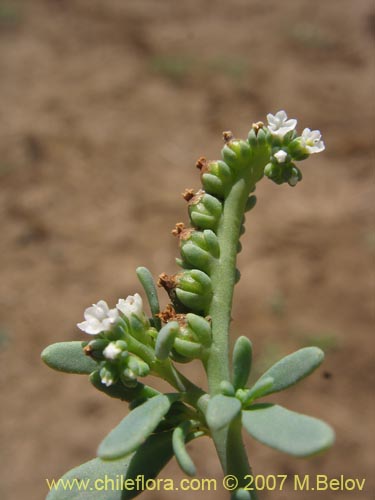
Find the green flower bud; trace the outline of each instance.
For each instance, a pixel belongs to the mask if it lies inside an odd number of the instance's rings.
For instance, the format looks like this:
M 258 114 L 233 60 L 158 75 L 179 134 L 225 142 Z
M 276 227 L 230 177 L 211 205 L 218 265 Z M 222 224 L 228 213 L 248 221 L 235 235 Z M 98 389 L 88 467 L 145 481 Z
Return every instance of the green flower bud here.
M 301 140 L 300 136 L 299 138 L 295 138 L 289 145 L 288 143 L 288 149 L 289 153 L 294 160 L 297 161 L 301 161 L 306 159 L 310 156 L 309 154 L 303 145 L 301 141 Z
M 197 161 L 197 166 L 201 171 L 201 176 L 202 184 L 206 192 L 220 198 L 225 198 L 232 186 L 233 182 L 233 176 L 230 168 L 224 161 L 218 161 L 208 162 L 203 157 Z
M 108 387 L 114 384 L 118 379 L 118 375 L 116 367 L 114 366 L 109 362 L 105 362 L 101 368 L 99 373 L 101 380 L 102 383 Z
M 135 377 L 144 377 L 148 375 L 150 371 L 150 369 L 149 365 L 139 358 L 132 355 L 127 358 L 126 363 L 127 369 L 128 369 L 133 373 Z
M 193 332 L 197 339 L 203 346 L 208 347 L 212 344 L 212 334 L 211 325 L 209 321 L 202 317 L 192 313 L 188 313 L 186 316 L 187 323 L 190 328 Z
M 103 350 L 108 346 L 109 342 L 109 340 L 105 339 L 95 339 L 85 344 L 84 349 L 83 349 L 85 354 L 96 360 L 101 361 L 99 360 L 104 360 L 105 358 L 103 354 Z

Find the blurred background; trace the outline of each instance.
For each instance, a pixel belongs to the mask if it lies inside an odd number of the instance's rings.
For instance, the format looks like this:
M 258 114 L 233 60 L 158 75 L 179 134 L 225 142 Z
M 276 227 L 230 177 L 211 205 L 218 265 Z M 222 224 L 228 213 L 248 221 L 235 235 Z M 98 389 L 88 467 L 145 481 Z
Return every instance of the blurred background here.
M 137 265 L 147 265 L 154 275 L 176 272 L 177 243 L 170 233 L 176 222 L 188 220 L 181 191 L 200 186 L 195 161 L 201 154 L 212 160 L 220 156 L 222 130 L 232 130 L 236 137 L 245 137 L 253 121 L 264 120 L 267 113 L 283 109 L 299 120 L 298 129 L 321 129 L 327 150 L 302 164 L 304 179 L 295 189 L 263 180 L 257 189 L 258 205 L 248 218 L 239 264 L 243 275 L 235 294 L 233 335 L 248 335 L 253 341 L 256 359 L 254 377 L 282 356 L 305 345 L 318 345 L 327 352 L 324 366 L 300 385 L 272 399 L 294 410 L 327 420 L 336 430 L 337 444 L 323 456 L 297 461 L 247 439 L 249 454 L 257 474 L 323 474 L 367 479 L 365 492 L 292 492 L 290 483 L 283 492 L 263 492 L 262 499 L 370 499 L 373 476 L 373 365 L 374 259 L 375 241 L 371 163 L 373 150 L 374 3 L 370 0 L 332 0 L 328 2 L 261 0 L 192 0 L 188 2 L 139 0 L 0 0 L 0 155 L 1 277 L 0 281 L 1 437 L 0 499 L 44 498 L 47 492 L 45 479 L 58 478 L 72 467 L 93 457 L 98 443 L 125 414 L 126 406 L 95 391 L 84 377 L 55 373 L 42 364 L 38 355 L 45 346 L 53 342 L 82 338 L 75 326 L 87 306 L 101 298 L 113 305 L 118 298 L 141 291 L 134 272 Z M 221 478 L 218 461 L 207 438 L 189 445 L 201 477 Z M 227 498 L 223 491 L 178 494 L 178 498 Z M 176 492 L 150 492 L 141 497 L 149 500 L 177 498 Z M 174 461 L 162 473 L 163 478 L 184 476 Z M 205 387 L 201 369 L 194 364 L 193 379 Z

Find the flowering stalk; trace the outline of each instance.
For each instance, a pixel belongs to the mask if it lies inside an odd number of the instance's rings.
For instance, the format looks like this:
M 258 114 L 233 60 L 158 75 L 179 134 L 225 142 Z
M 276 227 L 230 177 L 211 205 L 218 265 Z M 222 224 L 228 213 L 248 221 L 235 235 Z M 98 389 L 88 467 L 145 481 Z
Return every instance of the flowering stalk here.
M 251 388 L 247 385 L 252 363 L 252 345 L 248 337 L 239 337 L 234 345 L 231 370 L 229 360 L 229 336 L 234 285 L 241 279 L 236 267 L 237 253 L 241 250 L 240 238 L 244 231 L 245 213 L 254 208 L 256 184 L 265 176 L 278 184 L 287 183 L 294 187 L 303 177 L 295 163 L 325 149 L 320 132 L 305 128 L 299 137 L 295 129 L 297 121 L 287 117 L 285 110 L 267 116 L 268 126 L 260 122 L 253 124 L 246 141 L 235 139 L 230 132 L 225 132 L 222 159 L 217 161 L 197 160 L 203 188 L 196 192 L 187 188 L 183 195 L 188 204 L 191 227 L 178 223 L 172 233 L 178 237 L 181 257 L 176 260 L 182 271 L 174 275 L 160 274 L 158 284 L 169 294 L 170 304 L 160 312 L 157 290 L 151 275 L 146 268 L 138 268 L 137 273 L 150 304 L 151 317 L 146 316 L 140 294 L 118 300 L 116 307 L 112 309 L 102 300 L 85 310 L 84 319 L 77 327 L 95 338 L 88 342 L 66 342 L 49 346 L 42 354 L 43 360 L 52 368 L 71 373 L 88 373 L 93 386 L 108 395 L 129 402 L 131 411 L 98 447 L 98 458 L 67 473 L 96 478 L 108 467 L 106 460 L 113 461 L 113 475 L 120 466 L 127 479 L 142 475 L 154 478 L 173 455 L 186 475 L 195 475 L 196 468 L 186 449 L 187 442 L 205 435 L 213 439 L 224 473 L 234 475 L 236 484 L 231 497 L 238 500 L 254 500 L 258 495 L 245 489 L 251 471 L 242 439 L 242 428 L 259 441 L 281 451 L 297 456 L 309 456 L 328 448 L 333 443 L 333 430 L 320 420 L 296 413 L 271 403 L 257 403 L 258 399 L 287 388 L 305 377 L 320 365 L 324 355 L 320 349 L 313 347 L 302 349 L 283 358 L 263 374 Z M 207 394 L 178 371 L 176 364 L 199 359 L 206 370 L 209 389 Z M 150 373 L 169 382 L 176 392 L 162 394 L 139 381 Z M 142 491 L 125 490 L 114 496 L 114 500 L 126 500 L 134 497 Z M 67 500 L 67 491 L 48 494 L 49 500 Z M 157 454 L 157 463 L 151 460 Z

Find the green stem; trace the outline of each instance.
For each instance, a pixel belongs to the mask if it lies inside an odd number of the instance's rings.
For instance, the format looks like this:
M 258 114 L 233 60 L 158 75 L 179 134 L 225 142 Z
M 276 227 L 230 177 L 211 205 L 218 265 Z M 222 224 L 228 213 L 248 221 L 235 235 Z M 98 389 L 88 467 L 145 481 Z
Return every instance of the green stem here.
M 220 390 L 220 381 L 231 380 L 229 364 L 229 334 L 234 287 L 236 280 L 236 266 L 238 243 L 247 199 L 254 186 L 255 181 L 251 174 L 259 165 L 253 165 L 254 169 L 250 169 L 237 179 L 225 201 L 221 220 L 217 231 L 220 247 L 220 256 L 211 273 L 212 286 L 214 293 L 209 312 L 212 322 L 212 330 L 213 340 L 206 366 L 210 394 L 215 396 Z M 239 479 L 239 486 L 244 485 L 244 477 L 252 474 L 242 439 L 241 428 L 241 420 L 239 416 L 230 426 L 212 435 L 224 474 L 233 474 Z M 263 157 L 258 159 L 257 164 L 264 161 Z M 257 498 L 253 494 L 252 499 Z

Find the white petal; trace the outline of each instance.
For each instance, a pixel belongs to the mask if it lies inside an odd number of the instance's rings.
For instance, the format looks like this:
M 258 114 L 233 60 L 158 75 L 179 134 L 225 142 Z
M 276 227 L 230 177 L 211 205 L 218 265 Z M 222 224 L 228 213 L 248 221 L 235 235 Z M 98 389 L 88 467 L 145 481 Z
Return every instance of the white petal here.
M 284 163 L 288 153 L 283 150 L 278 150 L 274 155 L 278 163 Z
M 117 346 L 114 342 L 112 342 L 103 350 L 103 354 L 106 359 L 113 360 L 117 358 L 122 351 L 122 349 Z
M 96 320 L 91 320 L 89 321 L 84 321 L 80 323 L 76 324 L 78 328 L 86 333 L 91 335 L 95 335 L 99 334 L 102 330 L 102 326 L 100 322 Z

